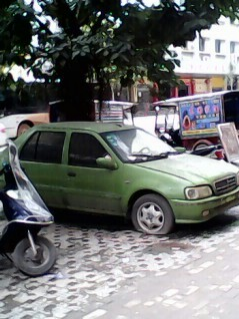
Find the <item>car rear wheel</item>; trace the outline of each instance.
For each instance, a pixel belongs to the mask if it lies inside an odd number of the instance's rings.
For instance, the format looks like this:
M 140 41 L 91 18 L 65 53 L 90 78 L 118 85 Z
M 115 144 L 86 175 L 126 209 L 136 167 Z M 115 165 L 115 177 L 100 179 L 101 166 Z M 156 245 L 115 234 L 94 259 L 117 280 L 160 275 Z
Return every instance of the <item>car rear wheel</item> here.
M 19 136 L 29 129 L 31 126 L 27 123 L 21 123 L 18 128 L 17 135 L 18 136 Z
M 140 231 L 147 234 L 156 234 L 154 235 L 162 234 L 166 234 L 170 232 L 174 228 L 175 220 L 174 215 L 171 208 L 166 200 L 162 197 L 158 195 L 154 194 L 147 194 L 137 199 L 133 206 L 131 218 L 134 226 L 136 230 Z

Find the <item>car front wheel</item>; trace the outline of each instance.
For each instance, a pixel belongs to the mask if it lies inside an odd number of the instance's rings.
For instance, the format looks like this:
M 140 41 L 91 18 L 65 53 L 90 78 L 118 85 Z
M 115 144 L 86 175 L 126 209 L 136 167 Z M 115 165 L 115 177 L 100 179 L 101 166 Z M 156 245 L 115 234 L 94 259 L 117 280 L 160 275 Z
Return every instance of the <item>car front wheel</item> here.
M 136 230 L 140 231 L 147 234 L 152 234 L 156 235 L 161 234 L 168 234 L 173 229 L 175 222 L 174 216 L 171 208 L 166 200 L 162 197 L 158 195 L 154 194 L 147 194 L 137 199 L 133 206 L 131 218 L 134 226 Z

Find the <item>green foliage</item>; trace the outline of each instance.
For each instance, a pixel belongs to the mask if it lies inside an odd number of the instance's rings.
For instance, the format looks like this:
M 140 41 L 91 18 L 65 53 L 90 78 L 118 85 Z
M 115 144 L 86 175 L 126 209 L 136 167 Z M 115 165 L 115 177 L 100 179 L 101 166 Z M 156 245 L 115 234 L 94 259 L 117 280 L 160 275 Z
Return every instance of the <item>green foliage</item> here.
M 148 7 L 140 0 L 122 5 L 121 0 L 38 0 L 38 7 L 34 5 L 35 1 L 13 0 L 0 0 L 0 64 L 10 66 L 14 63 L 32 68 L 37 76 L 41 77 L 42 67 L 45 61 L 51 61 L 52 67 L 48 74 L 42 74 L 45 79 L 48 75 L 51 79 L 60 78 L 64 86 L 64 98 L 79 94 L 79 85 L 96 80 L 102 85 L 107 85 L 111 79 L 123 79 L 124 84 L 128 78 L 127 71 L 132 71 L 134 76 L 140 76 L 143 70 L 150 80 L 160 83 L 165 82 L 175 81 L 174 66 L 179 64 L 177 58 L 168 49 L 169 45 L 184 46 L 186 42 L 194 39 L 197 32 L 208 28 L 217 21 L 220 15 L 224 15 L 232 20 L 236 19 L 239 8 L 239 2 L 235 0 L 186 0 L 180 7 L 172 0 L 162 0 L 158 6 Z M 37 40 L 37 44 L 31 41 L 34 35 Z M 70 81 L 72 85 L 68 85 Z

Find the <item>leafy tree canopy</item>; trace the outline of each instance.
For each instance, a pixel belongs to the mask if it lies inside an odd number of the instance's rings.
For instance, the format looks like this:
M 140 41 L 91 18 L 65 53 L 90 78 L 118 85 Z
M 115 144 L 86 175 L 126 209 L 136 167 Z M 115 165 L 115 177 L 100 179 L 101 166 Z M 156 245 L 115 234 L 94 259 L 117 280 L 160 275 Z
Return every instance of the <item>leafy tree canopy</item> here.
M 236 19 L 239 11 L 239 2 L 235 0 L 186 0 L 179 6 L 176 1 L 168 0 L 160 0 L 158 4 L 151 7 L 146 6 L 143 0 L 127 1 L 113 0 L 0 0 L 0 65 L 3 67 L 15 64 L 25 67 L 32 67 L 35 77 L 47 80 L 60 79 L 62 97 L 67 105 L 67 119 L 88 119 L 90 114 L 92 95 L 92 83 L 97 82 L 100 86 L 99 95 L 102 99 L 104 88 L 111 79 L 121 79 L 121 85 L 131 85 L 134 76 L 146 75 L 151 80 L 156 82 L 169 81 L 174 78 L 174 66 L 179 63 L 176 56 L 168 50 L 169 45 L 182 46 L 194 39 L 197 32 L 209 28 L 212 24 L 216 23 L 221 15 L 228 17 L 232 20 Z M 42 67 L 46 62 L 52 66 L 47 72 L 42 72 Z

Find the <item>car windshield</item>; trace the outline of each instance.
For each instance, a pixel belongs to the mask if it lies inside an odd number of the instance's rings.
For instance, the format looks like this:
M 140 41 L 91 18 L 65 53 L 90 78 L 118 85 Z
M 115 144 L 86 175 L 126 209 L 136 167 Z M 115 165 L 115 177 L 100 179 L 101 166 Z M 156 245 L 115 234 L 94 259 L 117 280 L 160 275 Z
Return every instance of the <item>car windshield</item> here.
M 124 162 L 138 162 L 154 160 L 164 158 L 177 153 L 173 148 L 159 139 L 155 136 L 143 130 L 138 128 L 123 130 L 119 131 L 107 132 L 101 134 L 104 139 L 107 143 L 120 158 Z

